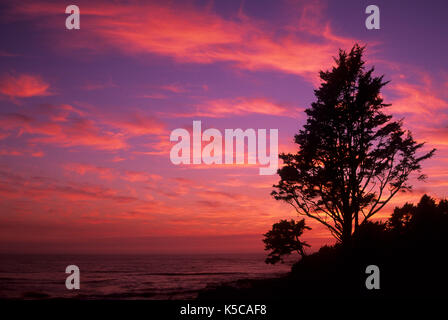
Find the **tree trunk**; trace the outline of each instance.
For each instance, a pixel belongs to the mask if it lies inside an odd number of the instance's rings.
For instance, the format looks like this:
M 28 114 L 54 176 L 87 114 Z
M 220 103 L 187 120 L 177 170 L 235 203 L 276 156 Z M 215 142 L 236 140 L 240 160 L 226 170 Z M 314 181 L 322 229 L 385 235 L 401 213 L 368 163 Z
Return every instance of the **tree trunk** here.
M 342 237 L 342 245 L 347 248 L 350 247 L 352 238 L 352 224 L 351 213 L 350 215 L 346 215 L 346 219 L 344 219 L 344 223 Z

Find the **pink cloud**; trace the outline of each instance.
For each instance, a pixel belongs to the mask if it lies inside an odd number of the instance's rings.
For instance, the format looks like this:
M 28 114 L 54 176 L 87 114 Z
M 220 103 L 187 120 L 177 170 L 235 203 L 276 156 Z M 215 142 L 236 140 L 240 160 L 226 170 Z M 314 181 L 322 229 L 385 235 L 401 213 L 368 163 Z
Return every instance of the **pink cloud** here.
M 134 154 L 144 155 L 153 156 L 151 155 L 162 156 L 168 156 L 173 145 L 169 140 L 168 135 L 161 135 L 157 137 L 157 140 L 152 142 L 145 145 L 145 150 L 143 151 L 133 151 Z
M 102 120 L 107 124 L 118 129 L 124 133 L 130 135 L 134 136 L 149 135 L 158 135 L 166 133 L 165 128 L 165 124 L 156 118 L 152 116 L 145 115 L 140 113 L 134 113 L 127 116 L 128 117 L 118 116 L 111 116 L 107 119 Z
M 155 94 L 146 94 L 139 96 L 140 98 L 153 99 L 165 99 L 166 97 L 166 95 L 158 93 L 153 93 Z
M 331 64 L 331 58 L 338 49 L 351 47 L 356 40 L 335 35 L 329 24 L 325 22 L 322 13 L 323 7 L 319 4 L 308 5 L 301 13 L 297 8 L 299 19 L 288 22 L 286 27 L 280 28 L 274 25 L 269 25 L 240 13 L 231 18 L 224 18 L 206 9 L 198 9 L 188 5 L 152 3 L 137 3 L 82 2 L 78 4 L 83 7 L 84 24 L 91 32 L 75 39 L 68 44 L 64 40 L 64 46 L 90 48 L 95 51 L 112 47 L 122 52 L 132 54 L 156 54 L 170 57 L 180 62 L 206 63 L 229 62 L 240 69 L 251 70 L 273 70 L 303 76 L 315 82 L 317 72 L 324 66 Z M 32 1 L 15 6 L 12 11 L 18 18 L 50 16 L 50 18 L 60 14 L 55 8 L 54 4 L 44 1 Z
M 5 132 L 0 132 L 0 140 L 2 140 L 8 137 L 9 135 L 9 133 Z
M 441 110 L 448 109 L 448 102 L 439 95 L 436 89 L 432 87 L 430 83 L 427 82 L 419 85 L 412 84 L 404 82 L 400 82 L 396 84 L 391 84 L 391 88 L 400 98 L 393 100 L 391 110 L 393 113 L 406 114 L 414 114 L 419 116 L 430 117 L 432 121 L 434 114 Z
M 125 149 L 129 147 L 127 140 L 132 137 L 150 135 L 158 136 L 166 133 L 165 124 L 156 118 L 138 113 L 131 113 L 127 116 L 109 115 L 105 117 L 97 112 L 86 112 L 67 104 L 60 105 L 41 105 L 26 113 L 25 111 L 17 113 L 0 114 L 0 124 L 3 130 L 1 134 L 4 139 L 25 135 L 30 143 L 50 144 L 65 147 L 88 147 L 100 150 L 114 150 Z M 32 112 L 38 115 L 34 116 L 27 115 Z M 38 108 L 38 114 L 33 110 Z
M 119 203 L 127 203 L 139 200 L 135 197 L 123 194 L 119 191 L 103 186 L 91 184 L 83 184 L 71 182 L 62 182 L 51 178 L 35 177 L 26 177 L 19 174 L 12 173 L 4 170 L 0 170 L 0 177 L 2 178 L 0 182 L 0 194 L 5 197 L 38 200 L 55 198 L 73 201 L 88 200 L 108 200 Z
M 53 144 L 65 147 L 82 146 L 92 147 L 97 149 L 112 150 L 123 149 L 127 148 L 127 144 L 121 135 L 100 129 L 92 120 L 86 119 L 78 119 L 70 121 L 67 125 L 44 124 L 30 127 L 30 133 L 36 133 L 41 134 L 44 136 L 30 138 L 30 141 L 36 143 Z
M 32 150 L 16 148 L 16 149 L 4 147 L 2 147 L 0 151 L 0 156 L 20 156 L 31 157 L 40 158 L 44 156 L 45 154 L 43 151 L 39 150 Z
M 112 168 L 105 167 L 88 164 L 74 163 L 70 163 L 68 164 L 64 164 L 63 167 L 67 172 L 72 172 L 83 176 L 87 174 L 92 174 L 104 180 L 108 180 L 121 179 L 130 182 L 151 182 L 156 181 L 162 179 L 161 175 L 153 174 L 141 171 L 122 171 Z
M 445 150 L 448 146 L 448 127 L 436 128 L 438 127 L 429 128 L 431 127 L 420 127 L 418 130 L 419 134 L 419 138 L 436 147 L 439 149 L 439 156 L 440 154 L 441 148 L 445 148 Z
M 202 117 L 221 118 L 233 116 L 238 116 L 252 114 L 261 114 L 271 116 L 298 116 L 290 111 L 294 108 L 289 106 L 284 105 L 273 102 L 265 98 L 249 98 L 239 97 L 241 98 L 229 99 L 218 99 L 205 102 L 197 106 L 195 111 L 175 114 L 178 117 Z M 299 108 L 295 108 L 296 109 L 298 114 Z
M 162 179 L 162 176 L 156 174 L 152 174 L 144 172 L 134 171 L 125 171 L 125 173 L 120 177 L 123 179 L 132 182 L 147 182 L 156 181 Z
M 102 179 L 109 180 L 115 179 L 115 175 L 112 169 L 103 167 L 86 164 L 72 163 L 68 163 L 70 164 L 65 164 L 63 165 L 64 169 L 68 171 L 69 172 L 73 172 L 80 175 L 84 175 L 88 173 L 92 173 L 98 176 Z
M 161 89 L 175 93 L 183 93 L 189 91 L 186 88 L 178 84 L 169 84 L 171 85 L 167 85 L 161 86 Z
M 4 95 L 8 96 L 12 98 L 27 98 L 37 96 L 44 96 L 50 94 L 48 90 L 50 85 L 47 83 L 39 76 L 28 74 L 20 74 L 16 75 L 6 74 L 0 77 L 0 93 Z
M 105 130 L 99 126 L 92 120 L 84 118 L 78 117 L 69 118 L 56 116 L 59 114 L 47 115 L 47 119 L 39 119 L 20 113 L 0 114 L 0 124 L 4 130 L 14 132 L 20 136 L 27 134 L 29 135 L 29 142 L 47 144 L 52 144 L 65 147 L 80 146 L 84 146 L 107 150 L 123 149 L 127 147 L 124 137 L 118 134 Z

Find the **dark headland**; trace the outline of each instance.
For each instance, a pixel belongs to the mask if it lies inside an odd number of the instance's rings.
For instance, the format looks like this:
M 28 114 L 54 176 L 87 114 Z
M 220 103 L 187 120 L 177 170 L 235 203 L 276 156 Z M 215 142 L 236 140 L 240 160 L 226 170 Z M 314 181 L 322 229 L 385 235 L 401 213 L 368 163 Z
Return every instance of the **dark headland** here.
M 349 249 L 337 244 L 333 246 L 324 246 L 317 252 L 306 256 L 294 264 L 290 273 L 286 276 L 271 279 L 253 280 L 248 279 L 204 289 L 198 295 L 198 300 L 219 300 L 226 299 L 249 300 L 277 300 L 307 298 L 427 298 L 448 296 L 448 261 L 447 257 L 448 201 L 442 199 L 439 203 L 425 194 L 417 205 L 407 204 L 400 208 L 396 208 L 391 217 L 385 222 L 370 222 L 362 226 Z M 366 271 L 368 265 L 376 265 L 379 270 L 379 289 L 367 289 L 366 285 L 369 275 Z

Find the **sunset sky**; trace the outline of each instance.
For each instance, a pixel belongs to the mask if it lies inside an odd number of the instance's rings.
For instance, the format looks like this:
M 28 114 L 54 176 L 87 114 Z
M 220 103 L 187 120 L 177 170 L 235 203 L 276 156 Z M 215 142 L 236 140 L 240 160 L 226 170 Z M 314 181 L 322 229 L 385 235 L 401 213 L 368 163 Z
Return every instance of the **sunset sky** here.
M 319 85 L 318 72 L 330 68 L 339 48 L 349 49 L 357 42 L 366 46 L 367 65 L 376 67 L 376 75 L 384 74 L 389 83 L 382 92 L 386 103 L 393 103 L 389 110 L 396 118 L 404 118 L 404 126 L 412 131 L 415 139 L 427 143 L 425 150 L 437 148 L 436 156 L 422 164 L 427 182 L 414 182 L 414 192 L 398 195 L 377 217 L 385 219 L 396 205 L 418 200 L 424 192 L 441 199 L 448 195 L 448 49 L 446 16 L 448 9 L 447 1 L 375 1 L 381 12 L 381 30 L 366 30 L 364 10 L 372 1 L 260 1 L 256 0 L 204 1 L 76 1 L 81 13 L 81 30 L 66 30 L 64 8 L 72 2 L 28 1 L 1 1 L 0 14 L 0 252 L 103 253 L 262 252 L 262 235 L 279 219 L 296 217 L 294 210 L 286 204 L 275 200 L 269 195 L 279 176 L 260 176 L 259 165 L 173 165 L 170 160 L 170 132 L 177 128 L 191 129 L 193 120 L 201 120 L 203 128 L 279 129 L 279 152 L 296 151 L 292 138 L 306 121 L 304 110 L 314 101 L 313 89 Z M 334 240 L 325 229 L 312 221 L 306 220 L 313 229 L 303 236 L 315 249 Z

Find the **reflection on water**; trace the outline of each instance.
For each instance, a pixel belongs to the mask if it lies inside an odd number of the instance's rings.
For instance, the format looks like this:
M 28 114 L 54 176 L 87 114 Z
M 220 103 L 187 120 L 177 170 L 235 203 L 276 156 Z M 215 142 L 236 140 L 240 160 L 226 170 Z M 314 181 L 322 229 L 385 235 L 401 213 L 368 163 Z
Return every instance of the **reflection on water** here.
M 247 278 L 261 278 L 278 276 L 291 270 L 289 264 L 274 266 L 264 264 L 264 256 L 259 254 L 218 254 L 214 255 L 95 255 L 0 255 L 0 298 L 26 298 L 30 299 L 53 298 L 111 299 L 191 299 L 195 297 L 197 292 L 208 284 L 213 284 Z M 81 279 L 81 290 L 68 291 L 65 287 L 65 267 L 71 264 L 77 265 L 80 269 Z

